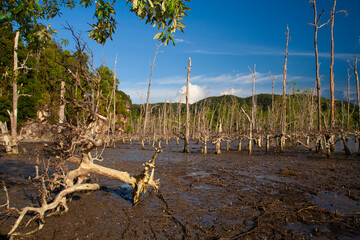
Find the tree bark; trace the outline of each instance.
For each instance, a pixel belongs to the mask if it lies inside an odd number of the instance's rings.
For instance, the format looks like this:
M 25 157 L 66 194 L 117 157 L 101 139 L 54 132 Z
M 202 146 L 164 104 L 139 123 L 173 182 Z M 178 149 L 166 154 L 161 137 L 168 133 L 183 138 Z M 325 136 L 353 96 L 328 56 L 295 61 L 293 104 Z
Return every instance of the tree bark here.
M 63 79 L 61 82 L 60 95 L 60 99 L 59 116 L 59 123 L 64 123 L 65 121 L 65 105 L 66 107 L 65 100 L 65 82 Z
M 14 154 L 18 154 L 18 149 L 17 128 L 18 107 L 18 98 L 17 79 L 19 74 L 18 61 L 18 49 L 19 35 L 19 31 L 16 31 L 15 35 L 14 44 L 14 60 L 13 65 L 14 65 L 13 69 L 14 73 L 13 84 L 13 93 L 12 100 L 13 108 L 11 113 L 9 112 L 11 123 L 11 152 Z
M 143 129 L 143 137 L 147 136 L 146 135 L 147 127 L 149 119 L 149 101 L 150 97 L 151 83 L 152 79 L 153 71 L 155 65 L 155 61 L 158 53 L 159 53 L 159 49 L 162 44 L 161 44 L 159 45 L 158 45 L 155 53 L 151 67 L 151 71 L 149 81 L 147 94 L 147 98 L 145 111 L 145 115 Z
M 187 76 L 186 95 L 186 115 L 185 132 L 184 147 L 183 152 L 186 153 L 190 153 L 189 144 L 190 126 L 190 117 L 189 98 L 189 86 L 191 67 L 191 58 L 189 58 L 189 66 L 187 67 L 188 73 L 187 71 Z
M 283 69 L 283 91 L 282 104 L 282 108 L 281 131 L 281 135 L 280 146 L 280 150 L 283 151 L 285 147 L 286 133 L 286 114 L 287 116 L 286 109 L 286 93 L 287 73 L 287 65 L 288 49 L 288 45 L 290 37 L 289 34 L 289 28 L 287 25 L 287 31 L 286 35 L 287 37 L 286 46 L 285 57 L 285 61 Z
M 310 3 L 313 3 L 312 7 L 314 11 L 314 24 L 310 24 L 314 26 L 314 42 L 315 62 L 316 80 L 317 100 L 317 112 L 318 120 L 317 129 L 320 133 L 321 129 L 321 86 L 319 69 L 320 67 L 319 62 L 317 41 L 318 33 L 318 29 L 319 29 L 329 23 L 330 19 L 325 23 L 319 26 L 319 24 L 321 17 L 324 12 L 324 9 L 320 15 L 318 17 L 317 13 L 316 0 L 311 0 Z
M 336 0 L 334 0 L 334 3 L 333 8 L 331 12 L 331 18 L 330 16 L 331 24 L 331 44 L 330 63 L 330 96 L 331 100 L 330 115 L 330 127 L 331 129 L 334 128 L 335 124 L 335 106 L 334 87 L 334 74 L 333 70 L 334 62 L 334 21 L 336 4 Z

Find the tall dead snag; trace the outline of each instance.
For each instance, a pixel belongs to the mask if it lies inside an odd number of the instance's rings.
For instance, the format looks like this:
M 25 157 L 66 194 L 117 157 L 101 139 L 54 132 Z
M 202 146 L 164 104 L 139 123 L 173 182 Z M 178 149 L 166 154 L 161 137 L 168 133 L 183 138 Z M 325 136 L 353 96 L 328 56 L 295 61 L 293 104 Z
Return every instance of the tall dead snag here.
M 354 71 L 354 75 L 356 80 L 356 92 L 357 98 L 358 112 L 358 116 L 357 129 L 360 129 L 360 93 L 359 78 L 357 70 L 357 56 L 355 53 L 355 59 L 352 67 L 351 65 L 352 64 L 348 61 L 350 68 Z M 360 154 L 360 136 L 357 137 L 359 137 L 358 142 L 358 154 Z
M 19 73 L 18 60 L 18 46 L 20 34 L 19 31 L 16 31 L 14 41 L 13 65 L 13 84 L 12 82 L 13 87 L 12 106 L 13 108 L 11 113 L 8 109 L 8 111 L 9 117 L 10 115 L 11 131 L 11 139 L 10 144 L 11 153 L 16 154 L 18 154 L 18 144 L 17 127 L 18 105 L 18 100 L 19 96 L 17 86 L 17 82 Z
M 64 123 L 65 121 L 65 105 L 66 107 L 65 98 L 65 81 L 63 80 L 61 80 L 60 95 L 60 99 L 59 116 L 59 123 Z
M 222 135 L 222 122 L 221 117 L 218 122 L 218 131 L 215 137 L 214 138 L 213 144 L 215 144 L 216 154 L 221 154 L 221 141 L 223 140 Z
M 331 44 L 330 63 L 330 92 L 331 98 L 330 117 L 330 127 L 334 129 L 335 123 L 335 106 L 334 87 L 334 74 L 333 70 L 334 62 L 334 28 L 335 14 L 338 13 L 343 12 L 346 17 L 347 13 L 345 10 L 336 11 L 336 0 L 334 0 L 333 8 L 331 11 L 330 19 L 331 31 Z
M 334 62 L 334 33 L 333 35 L 334 28 L 335 10 L 336 4 L 336 0 L 334 0 L 334 3 L 333 8 L 331 12 L 330 20 L 331 28 L 331 43 L 330 62 L 330 96 L 331 100 L 330 115 L 330 128 L 334 128 L 335 124 L 335 106 L 334 87 L 334 74 L 333 70 Z
M 252 149 L 253 133 L 254 127 L 255 129 L 256 115 L 257 109 L 255 95 L 255 85 L 256 69 L 256 65 L 254 65 L 254 71 L 252 71 L 250 67 L 248 67 L 251 73 L 253 85 L 252 83 L 252 100 L 251 117 L 251 122 L 250 126 L 251 126 L 250 130 L 249 139 L 249 155 L 251 155 Z
M 320 133 L 321 129 L 321 91 L 320 93 L 321 87 L 319 68 L 318 49 L 317 42 L 318 30 L 329 23 L 330 19 L 325 23 L 321 25 L 319 25 L 320 20 L 323 13 L 324 13 L 324 9 L 318 16 L 316 5 L 316 0 L 311 0 L 308 2 L 312 3 L 311 9 L 312 7 L 314 11 L 314 23 L 310 23 L 310 25 L 314 26 L 314 41 L 315 61 L 316 80 L 317 100 L 317 110 L 318 122 L 317 129 Z
M 253 124 L 252 128 L 254 131 L 256 119 L 257 106 L 255 96 L 255 85 L 256 69 L 256 65 L 254 65 L 254 71 L 252 71 L 250 67 L 248 67 L 251 73 L 252 79 L 252 105 L 251 112 L 252 126 Z
M 281 117 L 282 115 L 281 122 L 281 134 L 280 147 L 281 151 L 283 151 L 285 147 L 286 135 L 286 126 L 287 128 L 286 119 L 286 114 L 287 116 L 286 109 L 286 94 L 287 74 L 287 66 L 288 48 L 288 44 L 290 39 L 289 32 L 289 28 L 287 25 L 287 31 L 286 35 L 287 37 L 285 55 L 285 61 L 283 69 L 283 87 L 282 106 L 282 112 Z
M 253 125 L 252 120 L 242 107 L 241 108 L 242 112 L 244 113 L 247 118 L 249 122 L 249 135 L 248 139 L 249 137 L 248 153 L 249 157 L 252 153 L 252 149 L 253 133 Z M 241 143 L 241 138 L 240 141 Z
M 347 90 L 347 122 L 346 127 L 347 125 L 346 129 L 349 130 L 350 118 L 350 81 L 351 77 L 350 72 L 350 68 L 348 68 L 347 73 L 348 80 L 347 81 L 348 85 Z
M 117 86 L 116 81 L 116 73 L 117 59 L 117 55 L 116 53 L 114 66 L 113 79 L 112 95 L 113 101 L 113 110 L 112 127 L 113 139 L 115 138 L 115 134 L 116 128 L 115 130 L 116 120 L 116 90 Z
M 186 69 L 188 70 L 187 75 L 186 95 L 186 114 L 185 131 L 185 135 L 183 152 L 186 153 L 190 153 L 189 145 L 190 131 L 190 116 L 189 97 L 189 86 L 191 67 L 191 58 L 189 58 L 189 65 Z
M 160 53 L 159 50 L 162 44 L 161 44 L 157 46 L 156 50 L 151 67 L 151 69 L 149 81 L 147 94 L 147 98 L 145 110 L 145 114 L 143 128 L 141 143 L 142 143 L 142 149 L 145 149 L 144 144 L 144 138 L 146 137 L 148 124 L 149 118 L 150 109 L 149 108 L 149 104 L 151 85 L 152 77 L 155 64 L 155 61 L 158 53 Z
M 181 131 L 181 111 L 182 101 L 181 103 L 182 94 L 180 94 L 179 100 L 177 108 L 177 124 L 178 122 L 177 128 L 177 132 L 180 133 Z M 179 145 L 179 135 L 178 137 L 177 135 L 176 140 L 177 145 Z

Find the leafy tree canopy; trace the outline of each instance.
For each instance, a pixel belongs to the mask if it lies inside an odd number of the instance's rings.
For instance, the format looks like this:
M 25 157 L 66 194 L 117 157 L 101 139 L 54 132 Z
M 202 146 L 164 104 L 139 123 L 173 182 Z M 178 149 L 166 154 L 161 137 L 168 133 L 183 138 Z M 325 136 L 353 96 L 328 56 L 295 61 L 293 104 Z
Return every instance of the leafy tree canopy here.
M 97 0 L 81 0 L 79 1 L 73 0 L 8 0 L 0 2 L 0 22 L 10 22 L 18 27 L 21 32 L 27 39 L 30 42 L 48 37 L 48 32 L 55 33 L 50 30 L 50 25 L 46 28 L 38 24 L 38 19 L 44 19 L 48 20 L 57 16 L 61 15 L 61 7 L 66 7 L 72 9 L 77 5 L 87 8 L 95 5 L 95 9 L 94 18 L 96 19 L 95 23 L 91 24 L 91 29 L 89 32 L 89 37 L 95 40 L 99 43 L 104 44 L 109 37 L 111 40 L 116 28 L 116 21 L 114 17 L 116 13 L 114 8 L 116 0 L 111 1 Z M 173 33 L 177 30 L 183 32 L 184 24 L 180 22 L 186 14 L 186 11 L 190 10 L 185 3 L 191 0 L 125 0 L 132 5 L 130 11 L 136 14 L 141 20 L 145 19 L 146 23 L 158 28 L 161 32 L 157 33 L 154 38 L 159 40 L 167 45 L 170 39 L 175 45 Z

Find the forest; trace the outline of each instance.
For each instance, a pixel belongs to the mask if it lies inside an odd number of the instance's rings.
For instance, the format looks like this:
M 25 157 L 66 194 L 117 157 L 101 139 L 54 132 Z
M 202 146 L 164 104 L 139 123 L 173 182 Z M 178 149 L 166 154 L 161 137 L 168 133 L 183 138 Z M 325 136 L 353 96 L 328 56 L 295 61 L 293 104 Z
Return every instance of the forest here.
M 54 30 L 36 21 L 40 19 L 50 19 L 60 13 L 58 1 L 44 1 L 43 5 L 31 1 L 22 3 L 15 2 L 1 3 L 0 46 L 0 138 L 1 147 L 0 164 L 5 170 L 0 171 L 3 188 L 1 198 L 1 237 L 8 238 L 37 235 L 46 227 L 45 220 L 52 216 L 65 213 L 84 198 L 83 193 L 99 190 L 99 195 L 91 195 L 90 203 L 97 202 L 109 193 L 118 196 L 132 207 L 120 213 L 127 223 L 121 238 L 173 238 L 177 233 L 173 232 L 168 235 L 151 224 L 151 217 L 145 217 L 141 224 L 128 214 L 160 214 L 159 220 L 170 232 L 173 224 L 178 225 L 184 239 L 225 236 L 229 239 L 239 239 L 247 235 L 257 238 L 264 235 L 279 234 L 286 239 L 304 236 L 293 229 L 281 228 L 290 220 L 308 226 L 313 218 L 328 229 L 320 233 L 327 237 L 346 232 L 343 228 L 350 227 L 352 236 L 360 236 L 357 227 L 359 223 L 358 213 L 340 213 L 321 206 L 315 206 L 310 200 L 329 191 L 336 191 L 358 204 L 360 192 L 356 185 L 357 179 L 346 179 L 350 158 L 352 167 L 359 168 L 354 159 L 360 154 L 360 93 L 356 54 L 353 62 L 349 61 L 347 95 L 347 101 L 334 100 L 333 75 L 329 99 L 322 97 L 319 71 L 316 72 L 314 89 L 298 88 L 296 82 L 287 82 L 287 64 L 289 31 L 287 27 L 285 57 L 282 80 L 278 80 L 269 73 L 272 83 L 272 94 L 256 94 L 256 65 L 249 69 L 252 79 L 252 96 L 242 98 L 231 95 L 208 97 L 192 104 L 189 103 L 190 74 L 193 67 L 190 58 L 186 77 L 186 90 L 177 102 L 149 103 L 152 75 L 159 47 L 175 41 L 173 33 L 177 30 L 182 32 L 185 26 L 181 21 L 187 14 L 186 0 L 180 1 L 173 0 L 129 1 L 130 11 L 143 20 L 161 30 L 154 38 L 160 41 L 152 63 L 146 102 L 133 105 L 131 97 L 121 90 L 120 82 L 116 75 L 116 58 L 114 69 L 94 63 L 94 53 L 82 36 L 69 23 L 65 26 L 75 42 L 74 51 L 67 50 L 69 41 L 56 42 L 52 36 Z M 110 2 L 98 1 L 95 14 L 97 21 L 88 35 L 102 45 L 110 38 L 115 30 L 114 9 Z M 196 214 L 215 212 L 216 217 L 202 225 L 177 213 L 188 208 L 183 204 L 178 211 L 174 206 L 207 197 L 197 205 L 211 204 L 195 210 Z M 234 206 L 238 212 L 244 205 L 248 205 L 251 223 L 241 220 L 242 224 L 230 224 L 221 212 L 231 213 Z M 305 167 L 299 169 L 297 156 L 331 162 L 329 178 L 341 181 L 335 184 L 322 177 L 323 166 L 317 160 L 307 162 Z M 22 198 L 14 183 L 25 186 L 34 203 L 21 208 L 11 206 Z M 316 0 L 311 2 L 314 11 L 315 47 L 315 68 L 319 67 L 316 36 L 321 16 L 316 9 Z M 25 167 L 19 171 L 31 177 L 15 180 L 10 168 L 15 161 L 20 161 Z M 273 177 L 260 177 L 252 163 L 267 165 Z M 350 76 L 356 79 L 356 101 L 350 101 Z M 111 181 L 123 182 L 125 187 L 109 190 Z M 245 180 L 250 194 L 245 196 L 238 192 Z M 275 94 L 275 81 L 282 81 L 282 94 Z M 162 173 L 155 175 L 155 161 L 159 160 Z M 165 180 L 165 191 L 161 193 L 159 176 Z M 82 7 L 91 7 L 93 1 L 80 1 Z M 268 230 L 270 224 L 260 222 L 265 217 L 276 226 Z M 336 4 L 335 0 L 329 24 L 333 24 Z M 98 209 L 112 209 L 102 201 Z M 305 230 L 307 234 L 319 233 L 319 229 Z M 136 159 L 119 161 L 118 155 Z M 138 235 L 146 219 L 147 230 Z M 314 178 L 321 182 L 321 186 L 309 181 Z M 307 187 L 292 181 L 306 181 Z M 73 8 L 73 2 L 63 3 L 69 8 Z M 59 220 L 60 225 L 75 220 Z M 189 166 L 188 158 L 193 158 L 194 165 Z M 183 202 L 182 196 L 193 193 Z M 243 167 L 249 169 L 247 173 L 239 171 Z M 209 198 L 220 196 L 210 204 Z M 218 218 L 226 223 L 214 224 Z M 281 209 L 281 200 L 288 209 Z M 341 150 L 335 151 L 335 146 L 341 145 Z M 338 216 L 333 222 L 327 218 Z M 29 159 L 23 162 L 23 157 L 29 155 Z M 193 176 L 184 169 L 194 171 Z M 151 189 L 147 197 L 141 196 Z M 319 172 L 312 172 L 315 165 Z M 49 228 L 57 227 L 53 222 Z M 160 213 L 153 209 L 163 209 Z M 338 224 L 336 229 L 330 224 Z M 39 235 L 46 239 L 49 235 Z M 300 191 L 302 198 L 297 199 Z M 263 166 L 258 168 L 267 171 Z

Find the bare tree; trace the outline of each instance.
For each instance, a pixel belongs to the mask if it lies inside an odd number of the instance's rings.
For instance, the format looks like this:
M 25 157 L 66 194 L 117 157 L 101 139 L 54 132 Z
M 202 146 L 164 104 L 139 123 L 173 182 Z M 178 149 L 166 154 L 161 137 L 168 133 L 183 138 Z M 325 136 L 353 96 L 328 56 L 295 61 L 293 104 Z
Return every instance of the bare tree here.
M 335 124 L 335 106 L 334 87 L 334 74 L 333 70 L 334 62 L 334 28 L 335 14 L 341 12 L 343 12 L 346 16 L 347 14 L 347 12 L 345 10 L 335 11 L 336 5 L 336 0 L 334 0 L 333 8 L 331 11 L 330 21 L 331 27 L 331 46 L 330 65 L 330 92 L 331 98 L 330 117 L 330 128 L 334 128 Z
M 350 81 L 351 77 L 350 72 L 350 68 L 348 68 L 347 73 L 348 79 L 347 84 L 348 82 L 347 93 L 347 123 L 346 127 L 347 131 L 349 129 L 350 117 Z
M 23 63 L 19 66 L 18 59 L 18 47 L 20 35 L 20 31 L 16 31 L 15 34 L 14 42 L 13 63 L 13 78 L 12 85 L 13 89 L 12 104 L 12 111 L 7 110 L 8 113 L 10 117 L 11 133 L 10 142 L 10 146 L 7 146 L 7 149 L 13 154 L 18 154 L 18 143 L 19 141 L 17 131 L 18 106 L 18 103 L 19 97 L 24 96 L 29 96 L 31 95 L 23 94 L 19 94 L 18 89 L 17 83 L 21 68 L 26 70 L 30 69 L 26 66 L 27 58 L 25 59 Z
M 147 127 L 149 119 L 149 101 L 150 97 L 151 85 L 152 77 L 155 64 L 155 61 L 158 53 L 160 53 L 159 50 L 162 44 L 159 45 L 158 44 L 156 50 L 151 67 L 151 69 L 149 81 L 147 94 L 147 98 L 145 110 L 144 124 L 143 127 L 143 136 L 141 142 L 142 140 L 142 147 L 144 150 L 144 139 L 143 139 L 146 135 Z
M 348 62 L 348 63 L 351 69 L 353 70 L 356 82 L 356 91 L 357 101 L 357 105 L 360 106 L 360 93 L 359 78 L 357 70 L 357 56 L 355 53 L 355 59 L 353 65 L 353 67 L 349 61 Z M 357 125 L 359 129 L 360 123 L 360 108 L 359 106 L 358 113 L 358 121 Z
M 190 151 L 189 147 L 190 123 L 190 117 L 189 98 L 189 84 L 190 80 L 191 64 L 191 58 L 189 58 L 189 65 L 186 69 L 188 70 L 187 75 L 186 94 L 186 116 L 185 131 L 185 135 L 183 152 L 185 153 L 189 153 Z
M 285 146 L 286 134 L 286 114 L 287 116 L 286 109 L 286 94 L 287 74 L 287 66 L 288 48 L 288 44 L 290 39 L 289 32 L 289 28 L 287 25 L 287 31 L 286 35 L 287 37 L 285 55 L 285 61 L 283 69 L 283 88 L 282 105 L 281 132 L 280 150 L 284 150 Z
M 116 53 L 114 66 L 113 79 L 112 95 L 113 99 L 113 115 L 112 128 L 113 138 L 115 137 L 115 133 L 116 115 L 116 90 L 117 86 L 116 81 L 116 75 L 117 57 L 117 53 Z
M 317 127 L 318 131 L 321 131 L 321 94 L 320 89 L 321 91 L 321 85 L 319 69 L 318 49 L 317 40 L 318 34 L 318 30 L 329 23 L 330 19 L 325 23 L 320 25 L 319 24 L 322 14 L 323 16 L 324 10 L 318 16 L 316 4 L 316 0 L 311 0 L 308 2 L 312 3 L 311 9 L 312 7 L 314 11 L 314 23 L 310 23 L 310 25 L 314 26 L 314 41 L 315 61 L 316 78 L 316 82 L 317 98 L 318 96 L 317 103 L 317 107 L 318 125 Z
M 360 93 L 359 78 L 357 70 L 357 56 L 355 53 L 355 59 L 352 67 L 350 63 L 351 62 L 348 62 L 350 67 L 354 72 L 354 74 L 356 81 L 356 92 L 357 98 L 358 112 L 358 116 L 357 129 L 359 129 L 360 125 Z M 360 137 L 358 134 L 358 154 L 360 154 Z
M 64 123 L 65 121 L 65 108 L 66 104 L 65 99 L 65 81 L 63 80 L 61 80 L 60 93 L 60 99 L 59 116 L 59 123 Z

